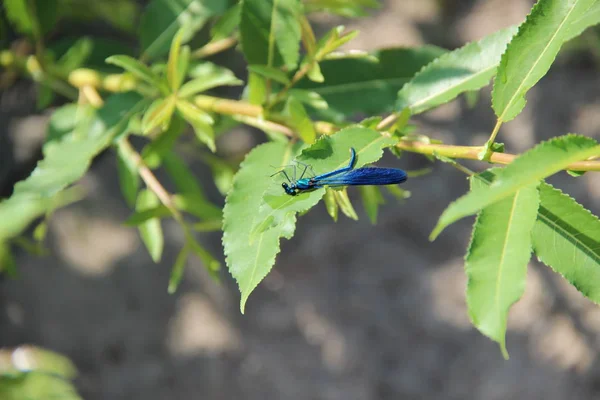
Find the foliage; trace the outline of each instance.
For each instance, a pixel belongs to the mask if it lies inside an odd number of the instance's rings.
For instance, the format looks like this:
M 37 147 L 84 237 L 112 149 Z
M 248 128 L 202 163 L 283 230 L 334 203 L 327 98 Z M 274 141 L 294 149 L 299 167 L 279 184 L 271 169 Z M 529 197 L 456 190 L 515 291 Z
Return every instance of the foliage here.
M 471 177 L 471 191 L 448 206 L 432 233 L 432 238 L 458 219 L 477 214 L 465 263 L 468 278 L 467 303 L 474 326 L 498 343 L 507 357 L 505 338 L 507 316 L 512 304 L 522 297 L 528 262 L 532 254 L 563 276 L 587 298 L 600 303 L 600 221 L 572 198 L 543 181 L 563 169 L 576 175 L 600 172 L 600 145 L 593 139 L 573 134 L 552 138 L 519 155 L 505 154 L 503 146 L 495 141 L 502 124 L 515 118 L 525 107 L 527 92 L 547 73 L 563 44 L 600 22 L 600 0 L 539 0 L 521 26 L 505 28 L 450 52 L 433 46 L 383 49 L 370 53 L 348 50 L 357 34 L 336 26 L 317 39 L 309 21 L 311 12 L 328 12 L 349 17 L 361 16 L 379 4 L 372 0 L 245 0 L 228 2 L 215 0 L 151 0 L 143 10 L 132 0 L 118 2 L 121 13 L 111 12 L 112 0 L 98 0 L 83 13 L 79 0 L 5 0 L 5 19 L 25 46 L 6 46 L 0 54 L 3 86 L 23 75 L 37 84 L 40 109 L 60 103 L 51 116 L 42 159 L 28 178 L 17 184 L 12 195 L 0 203 L 0 270 L 13 275 L 18 269 L 12 252 L 32 223 L 38 222 L 33 239 L 43 240 L 46 221 L 55 209 L 77 200 L 83 195 L 75 185 L 101 151 L 114 153 L 120 187 L 132 214 L 125 224 L 137 227 L 153 261 L 163 259 L 162 218 L 174 218 L 186 240 L 174 264 L 168 291 L 176 291 L 189 256 L 197 256 L 215 277 L 220 263 L 198 242 L 194 231 L 222 230 L 227 268 L 240 287 L 242 313 L 249 297 L 271 269 L 280 250 L 280 238 L 292 238 L 298 217 L 323 200 L 330 217 L 336 222 L 340 211 L 351 219 L 359 218 L 345 189 L 324 188 L 290 197 L 282 191 L 280 177 L 265 178 L 275 165 L 286 166 L 295 160 L 320 173 L 348 164 L 350 146 L 357 150 L 357 167 L 378 161 L 386 148 L 398 156 L 404 150 L 451 162 Z M 487 142 L 478 146 L 450 146 L 418 133 L 409 122 L 411 116 L 440 106 L 464 94 L 469 98 L 493 80 L 491 107 L 498 117 Z M 251 150 L 242 162 L 224 157 L 219 151 L 218 136 L 240 122 L 263 130 L 269 139 Z M 140 43 L 136 51 L 104 36 L 53 41 L 52 33 L 70 21 L 104 20 L 124 37 Z M 209 167 L 219 191 L 226 197 L 223 211 L 209 200 L 183 156 L 192 154 Z M 242 81 L 230 70 L 206 59 L 238 45 L 248 64 L 248 81 Z M 384 202 L 380 187 L 359 188 L 367 217 L 376 224 L 378 209 Z M 472 173 L 457 163 L 461 158 L 509 165 Z M 240 99 L 223 97 L 223 86 L 243 86 Z M 172 182 L 175 193 L 169 193 L 155 175 L 160 168 Z M 132 136 L 139 136 L 144 144 L 140 152 L 130 143 Z M 386 189 L 401 199 L 407 193 L 394 186 Z M 355 124 L 357 115 L 369 117 Z

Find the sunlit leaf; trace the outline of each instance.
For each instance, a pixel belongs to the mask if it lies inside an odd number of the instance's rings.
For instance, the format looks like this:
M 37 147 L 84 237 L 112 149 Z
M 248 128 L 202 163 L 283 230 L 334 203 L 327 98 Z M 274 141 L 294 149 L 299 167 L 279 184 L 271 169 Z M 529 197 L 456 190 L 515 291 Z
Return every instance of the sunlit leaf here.
M 227 1 L 219 0 L 151 0 L 141 17 L 139 35 L 144 59 L 154 59 L 167 53 L 174 37 L 181 27 L 185 25 L 187 29 L 181 41 L 185 44 L 195 33 L 201 29 L 209 18 L 224 11 L 227 5 Z
M 524 107 L 526 102 L 525 97 L 528 90 L 536 84 L 548 71 L 563 43 L 579 34 L 589 26 L 594 25 L 600 22 L 600 3 L 595 0 L 539 0 L 534 7 L 503 55 L 499 65 L 492 95 L 492 106 L 497 116 L 500 121 L 509 121 L 519 114 Z
M 116 65 L 122 68 L 131 73 L 136 77 L 152 85 L 156 86 L 160 85 L 158 76 L 153 73 L 148 67 L 139 61 L 132 57 L 125 55 L 114 55 L 106 59 L 106 62 L 110 64 Z
M 151 218 L 139 224 L 138 228 L 141 238 L 154 262 L 159 262 L 161 258 L 164 246 L 164 241 L 160 218 Z M 136 211 L 141 212 L 155 208 L 160 204 L 159 200 L 153 192 L 147 189 L 146 189 L 139 192 L 136 207 Z
M 425 65 L 444 53 L 442 49 L 430 46 L 413 49 L 400 48 L 383 50 L 372 54 L 380 61 L 375 63 L 371 58 L 346 58 L 321 61 L 320 66 L 324 79 L 323 83 L 314 82 L 308 79 L 303 79 L 298 83 L 297 88 L 302 89 L 307 89 L 318 94 L 328 103 L 330 110 L 348 116 L 358 113 L 377 114 L 393 110 L 396 102 L 398 91 L 407 82 Z
M 524 292 L 527 268 L 527 264 L 531 256 L 531 231 L 535 222 L 540 201 L 536 183 L 522 188 L 512 195 L 484 208 L 478 215 L 473 231 L 470 245 L 465 260 L 465 268 L 468 279 L 467 290 L 467 304 L 470 317 L 475 327 L 499 344 L 504 357 L 508 358 L 505 340 L 508 311 L 513 304 L 520 299 Z M 488 184 L 473 176 L 471 183 L 472 190 L 479 190 L 487 188 Z
M 534 251 L 538 259 L 560 274 L 585 296 L 594 302 L 600 304 L 600 220 L 569 196 L 543 182 L 540 186 L 540 193 L 541 205 L 538 213 L 538 217 L 532 233 Z
M 114 137 L 127 129 L 129 118 L 138 111 L 143 102 L 139 96 L 134 93 L 112 95 L 108 97 L 103 108 L 98 111 L 92 135 L 65 135 L 65 139 L 44 146 L 44 158 L 38 164 L 30 177 L 16 184 L 12 196 L 0 203 L 0 242 L 4 242 L 22 231 L 37 217 L 44 214 L 48 209 L 55 206 L 54 198 L 64 189 L 81 178 L 88 169 L 93 158 L 100 152 L 109 146 Z
M 462 93 L 479 89 L 487 85 L 495 74 L 502 55 L 507 45 L 518 29 L 514 27 L 510 27 L 488 35 L 479 41 L 470 43 L 460 48 L 443 55 L 429 63 L 410 80 L 398 93 L 398 100 L 396 106 L 396 110 L 410 109 L 412 114 L 420 113 L 452 100 Z
M 240 27 L 240 35 L 242 50 L 249 65 L 265 65 L 273 67 L 285 66 L 290 69 L 294 68 L 298 62 L 301 33 L 299 19 L 301 12 L 301 4 L 299 0 L 243 0 L 242 5 Z
M 360 191 L 363 203 L 364 208 L 372 224 L 376 224 L 377 220 L 378 211 L 379 205 L 384 204 L 385 202 L 380 190 L 377 186 L 361 186 Z
M 600 147 L 595 140 L 582 136 L 570 134 L 565 136 L 558 137 L 542 143 L 518 157 L 510 164 L 498 173 L 498 177 L 489 188 L 474 190 L 463 196 L 453 203 L 444 211 L 431 235 L 432 240 L 446 227 L 459 219 L 472 214 L 496 202 L 512 195 L 521 189 L 537 182 L 567 167 L 570 163 L 586 159 L 590 157 L 600 155 Z

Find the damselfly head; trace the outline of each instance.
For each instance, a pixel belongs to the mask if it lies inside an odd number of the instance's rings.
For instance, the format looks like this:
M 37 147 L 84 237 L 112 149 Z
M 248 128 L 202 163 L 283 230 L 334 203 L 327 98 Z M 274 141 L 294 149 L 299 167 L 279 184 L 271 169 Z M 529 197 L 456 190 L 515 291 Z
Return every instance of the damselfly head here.
M 292 187 L 286 183 L 282 183 L 282 187 L 283 187 L 285 192 L 289 195 L 294 196 L 298 193 L 297 192 L 296 188 Z

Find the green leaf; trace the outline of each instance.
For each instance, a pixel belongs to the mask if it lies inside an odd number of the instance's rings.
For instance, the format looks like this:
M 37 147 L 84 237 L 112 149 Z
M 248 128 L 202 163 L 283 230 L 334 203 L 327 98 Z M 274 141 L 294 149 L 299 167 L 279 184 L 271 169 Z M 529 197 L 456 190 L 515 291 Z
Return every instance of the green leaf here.
M 586 159 L 590 157 L 600 155 L 600 147 L 594 139 L 576 135 L 570 134 L 543 142 L 520 156 L 498 173 L 498 178 L 489 188 L 474 190 L 455 201 L 444 211 L 430 237 L 432 240 L 446 227 L 459 219 L 472 214 L 496 202 L 514 194 L 519 190 L 535 183 L 567 167 L 570 163 Z
M 206 144 L 213 153 L 216 152 L 214 131 L 211 124 L 214 122 L 208 114 L 191 103 L 183 100 L 178 100 L 176 104 L 178 110 L 183 118 L 192 125 L 193 130 L 197 137 L 202 143 Z
M 179 155 L 176 154 L 172 151 L 166 151 L 163 156 L 163 163 L 165 168 L 169 174 L 178 191 L 181 193 L 188 194 L 194 197 L 199 201 L 207 201 L 204 192 L 198 183 L 198 179 L 193 174 L 189 168 L 184 162 Z
M 505 122 L 511 120 L 520 113 L 526 104 L 525 96 L 528 90 L 536 84 L 548 71 L 563 43 L 579 34 L 589 26 L 600 23 L 600 4 L 595 0 L 539 0 L 536 4 L 502 56 L 495 81 L 492 96 L 492 106 L 499 120 Z
M 50 118 L 44 145 L 48 145 L 49 143 L 58 142 L 70 135 L 75 131 L 76 127 L 83 125 L 85 130 L 89 130 L 90 126 L 94 123 L 96 116 L 95 110 L 91 107 L 75 104 L 67 104 L 55 110 Z M 91 115 L 88 113 L 91 109 Z
M 279 241 L 282 236 L 289 238 L 293 235 L 295 219 L 294 215 L 289 217 L 286 225 L 261 233 L 253 245 L 249 244 L 253 221 L 261 204 L 263 194 L 272 183 L 267 179 L 256 179 L 257 176 L 263 176 L 265 171 L 269 170 L 271 164 L 283 165 L 290 161 L 292 155 L 284 143 L 278 142 L 271 142 L 255 147 L 241 164 L 240 169 L 234 178 L 233 187 L 227 197 L 224 209 L 223 232 L 223 243 L 228 269 L 238 283 L 242 296 L 240 307 L 243 314 L 248 296 L 258 284 L 266 275 L 274 263 L 276 255 L 279 251 Z
M 535 223 L 540 200 L 537 188 L 538 183 L 534 183 L 519 190 L 513 194 L 481 210 L 476 219 L 469 248 L 465 260 L 465 268 L 468 279 L 467 288 L 467 304 L 470 317 L 475 327 L 500 345 L 504 359 L 508 358 L 505 341 L 507 318 L 510 307 L 521 298 L 524 292 L 528 262 L 531 256 L 531 231 Z M 489 185 L 475 177 L 471 177 L 472 190 L 485 190 Z
M 5 242 L 0 242 L 0 273 L 5 274 L 11 277 L 16 277 L 17 273 L 16 264 L 14 257 L 9 246 Z
M 569 196 L 543 182 L 540 187 L 541 206 L 538 212 L 538 218 L 532 232 L 533 249 L 538 259 L 560 274 L 585 296 L 594 302 L 600 304 L 600 220 Z
M 266 79 L 256 73 L 250 72 L 248 78 L 247 93 L 248 91 L 248 100 L 251 104 L 262 105 L 266 100 L 267 94 L 267 90 Z
M 137 211 L 132 214 L 123 224 L 127 226 L 137 226 L 150 220 L 160 219 L 172 216 L 171 211 L 165 206 L 161 204 L 152 208 L 146 209 L 142 211 Z
M 289 96 L 294 98 L 302 103 L 311 107 L 315 109 L 327 109 L 328 105 L 324 98 L 316 92 L 307 90 L 299 89 L 291 89 L 289 92 Z
M 510 27 L 489 35 L 477 42 L 470 43 L 458 49 L 445 54 L 434 60 L 417 73 L 398 93 L 396 110 L 409 108 L 412 114 L 417 114 L 452 100 L 462 93 L 479 89 L 487 85 L 495 74 L 502 55 L 507 45 L 518 29 L 514 27 Z
M 301 13 L 301 4 L 299 0 L 242 0 L 242 5 L 240 25 L 240 40 L 243 52 L 249 65 L 265 65 L 273 67 L 285 66 L 289 69 L 295 68 L 298 62 L 301 36 L 301 30 L 299 20 Z
M 177 208 L 193 215 L 205 221 L 213 221 L 222 219 L 222 213 L 220 208 L 205 200 L 199 200 L 199 198 L 187 192 L 173 196 L 175 204 Z
M 103 21 L 108 23 L 118 29 L 129 34 L 134 34 L 137 26 L 140 12 L 140 7 L 135 0 L 96 0 L 92 1 L 72 0 L 60 0 L 58 10 L 60 20 L 69 20 L 83 26 L 89 23 L 97 23 L 97 21 Z
M 182 249 L 178 255 L 176 259 L 175 263 L 172 269 L 169 281 L 168 290 L 168 294 L 174 294 L 176 291 L 183 277 L 183 273 L 185 269 L 186 263 L 189 255 L 190 247 L 187 243 Z
M 67 73 L 75 69 L 83 66 L 93 51 L 94 45 L 94 41 L 88 37 L 84 37 L 77 40 L 57 61 L 56 65 Z
M 176 104 L 176 99 L 173 95 L 169 97 L 157 99 L 150 105 L 143 116 L 141 128 L 143 133 L 147 134 L 159 126 L 164 131 L 169 127 Z
M 96 155 L 109 146 L 114 136 L 118 135 L 123 129 L 127 129 L 127 124 L 131 116 L 136 113 L 143 102 L 137 94 L 133 93 L 112 95 L 108 97 L 103 108 L 98 111 L 92 134 L 86 136 L 80 135 L 66 135 L 64 139 L 44 146 L 44 158 L 38 164 L 30 176 L 26 179 L 16 184 L 14 191 L 10 198 L 0 202 L 0 242 L 15 236 L 25 229 L 33 220 L 55 206 L 54 197 L 69 185 L 80 179 L 85 173 Z
M 8 20 L 15 28 L 18 32 L 31 35 L 33 32 L 35 22 L 35 15 L 32 14 L 28 8 L 27 0 L 5 0 L 4 6 Z
M 205 267 L 214 279 L 219 279 L 218 272 L 220 269 L 220 263 L 203 247 L 195 241 L 190 241 L 191 249 L 197 257 L 201 260 Z
M 131 73 L 136 77 L 156 87 L 160 86 L 159 78 L 150 70 L 150 68 L 134 58 L 126 55 L 115 55 L 110 57 L 106 59 L 107 64 L 112 64 L 118 66 Z
M 208 62 L 204 62 L 204 63 L 193 66 L 189 74 L 195 78 L 190 81 L 185 83 L 179 90 L 179 96 L 183 98 L 191 96 L 201 92 L 221 86 L 235 86 L 243 84 L 230 70 L 215 65 L 215 64 Z
M 344 215 L 351 219 L 355 220 L 355 221 L 359 219 L 357 214 L 351 202 L 347 193 L 347 189 L 345 188 L 341 190 L 334 190 L 334 196 L 337 204 Z
M 152 218 L 138 225 L 138 229 L 141 237 L 150 255 L 154 262 L 159 262 L 161 258 L 164 246 L 164 241 L 160 218 Z M 136 211 L 141 212 L 156 208 L 160 204 L 159 200 L 153 192 L 147 189 L 145 189 L 139 192 L 136 207 Z
M 375 186 L 360 186 L 360 191 L 363 203 L 364 208 L 372 224 L 376 224 L 377 220 L 378 210 L 379 205 L 384 204 L 385 202 L 379 187 Z
M 318 62 L 314 62 L 309 69 L 306 76 L 311 81 L 317 83 L 322 83 L 326 80 L 325 79 L 321 70 Z
M 147 165 L 151 168 L 156 168 L 162 161 L 164 155 L 171 151 L 175 143 L 184 131 L 185 127 L 184 120 L 177 115 L 175 115 L 172 120 L 169 128 L 144 148 L 142 152 L 142 157 Z
M 306 0 L 305 2 L 306 12 L 324 12 L 338 15 L 349 18 L 364 16 L 368 15 L 366 8 L 379 8 L 381 4 L 376 0 Z
M 241 17 L 241 3 L 237 3 L 232 7 L 225 12 L 216 22 L 211 29 L 211 36 L 213 41 L 224 39 L 230 36 L 238 27 L 240 23 Z
M 316 139 L 316 133 L 313 124 L 304 107 L 296 98 L 290 97 L 286 103 L 285 112 L 290 118 L 292 127 L 296 130 L 300 138 L 307 144 L 312 144 Z
M 302 89 L 309 89 L 324 98 L 332 111 L 348 116 L 358 113 L 377 114 L 393 110 L 397 97 L 398 90 L 407 82 L 424 66 L 443 53 L 442 49 L 430 46 L 414 49 L 387 49 L 372 54 L 380 61 L 375 63 L 371 58 L 357 58 L 353 57 L 321 61 L 320 67 L 325 79 L 323 83 L 313 82 L 307 78 L 300 81 L 295 87 Z
M 315 54 L 308 54 L 303 63 L 305 62 L 322 61 L 325 57 L 353 39 L 357 36 L 359 32 L 355 30 L 356 31 L 345 32 L 345 26 L 336 26 L 328 32 L 316 43 Z
M 117 145 L 117 164 L 120 188 L 123 195 L 127 203 L 132 208 L 135 204 L 140 184 L 140 179 L 137 166 L 130 148 L 123 145 Z
M 335 190 L 330 188 L 326 188 L 325 194 L 323 198 L 327 212 L 336 223 L 338 219 L 338 213 L 339 207 L 337 202 L 335 198 Z
M 234 176 L 235 172 L 234 168 L 229 164 L 220 158 L 209 154 L 202 155 L 202 160 L 210 167 L 213 177 L 215 185 L 219 191 L 223 196 L 227 195 L 232 186 Z
M 4 0 L 4 6 L 8 19 L 20 33 L 29 35 L 39 40 L 45 34 L 54 28 L 56 24 L 58 4 L 57 0 Z
M 185 33 L 186 28 L 184 25 L 177 33 L 173 39 L 170 49 L 169 56 L 167 63 L 167 80 L 173 93 L 176 92 L 181 85 L 186 74 L 189 60 L 189 47 L 187 48 L 187 52 L 182 52 L 182 39 Z
M 182 39 L 182 43 L 186 43 L 197 32 L 201 29 L 209 18 L 219 14 L 225 10 L 228 2 L 221 0 L 151 0 L 141 17 L 139 33 L 144 59 L 154 59 L 168 53 L 171 43 L 176 34 L 184 24 L 188 30 Z
M 257 74 L 267 79 L 271 79 L 284 85 L 290 84 L 290 80 L 285 72 L 277 68 L 272 67 L 265 65 L 248 65 L 248 70 Z
M 44 84 L 37 84 L 36 87 L 37 91 L 36 108 L 39 112 L 51 106 L 56 97 L 54 91 L 48 86 Z
M 296 213 L 307 210 L 316 204 L 326 191 L 321 189 L 293 197 L 286 195 L 281 187 L 281 179 L 255 179 L 272 170 L 271 165 L 287 165 L 293 158 L 296 151 L 284 143 L 272 142 L 257 147 L 246 157 L 234 179 L 233 187 L 227 197 L 224 211 L 223 242 L 228 268 L 238 283 L 242 295 L 241 306 L 242 313 L 249 295 L 270 270 L 279 251 L 279 241 L 281 237 L 291 238 L 295 229 Z M 322 172 L 331 170 L 347 164 L 349 159 L 349 148 L 354 147 L 357 152 L 357 167 L 375 161 L 381 156 L 383 147 L 393 144 L 393 140 L 367 128 L 351 127 L 342 130 L 332 136 L 323 138 L 307 149 L 298 157 L 299 161 L 313 164 L 315 171 Z M 262 229 L 254 228 L 269 220 L 274 222 Z

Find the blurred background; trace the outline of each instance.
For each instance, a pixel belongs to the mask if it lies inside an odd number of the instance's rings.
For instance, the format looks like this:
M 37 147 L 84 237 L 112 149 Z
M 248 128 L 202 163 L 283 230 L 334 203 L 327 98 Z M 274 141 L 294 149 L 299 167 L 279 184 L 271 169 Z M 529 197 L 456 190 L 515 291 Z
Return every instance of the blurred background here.
M 343 400 L 364 399 L 594 399 L 600 397 L 600 309 L 535 260 L 530 263 L 525 297 L 511 309 L 507 339 L 510 360 L 504 361 L 497 345 L 478 333 L 470 324 L 465 305 L 463 259 L 473 219 L 467 219 L 453 225 L 432 244 L 427 238 L 444 207 L 467 190 L 466 177 L 446 164 L 434 163 L 432 174 L 409 180 L 404 186 L 413 196 L 401 203 L 390 197 L 381 209 L 378 225 L 372 226 L 356 202 L 361 220 L 332 222 L 321 204 L 300 219 L 294 239 L 284 242 L 273 271 L 251 296 L 244 316 L 239 313 L 239 289 L 224 268 L 220 285 L 210 278 L 198 260 L 191 259 L 178 293 L 167 295 L 168 274 L 183 241 L 180 228 L 170 221 L 164 221 L 166 247 L 162 264 L 153 264 L 136 231 L 121 224 L 130 214 L 118 186 L 114 154 L 106 153 L 98 157 L 82 182 L 89 193 L 86 199 L 54 213 L 47 242 L 50 253 L 44 258 L 17 251 L 18 277 L 0 280 L 0 348 L 32 343 L 67 355 L 80 371 L 75 383 L 82 398 L 94 400 L 229 399 Z M 362 32 L 347 48 L 370 49 L 431 44 L 451 49 L 524 19 L 534 2 L 525 0 L 387 0 L 369 17 L 351 20 L 318 14 L 312 20 L 320 33 L 339 23 Z M 597 32 L 589 31 L 565 47 L 547 76 L 528 94 L 528 106 L 518 118 L 504 125 L 498 140 L 505 142 L 509 152 L 520 153 L 543 139 L 573 131 L 600 139 L 600 48 Z M 50 112 L 36 112 L 36 91 L 30 81 L 21 80 L 0 94 L 0 196 L 9 195 L 13 183 L 27 176 L 36 163 Z M 450 144 L 483 145 L 495 123 L 487 88 L 472 109 L 461 99 L 415 119 L 420 131 Z M 550 180 L 596 214 L 600 214 L 600 177 L 592 172 L 577 179 L 562 173 Z M 242 154 L 265 138 L 251 128 L 239 127 L 219 139 L 220 151 Z M 400 161 L 386 157 L 380 163 L 414 170 L 431 165 L 422 157 L 406 154 Z M 205 166 L 189 159 L 214 202 L 223 203 Z M 244 76 L 243 56 L 232 50 L 216 58 Z M 223 258 L 219 232 L 201 237 L 212 253 Z M 83 35 L 105 27 L 92 24 L 64 28 Z

